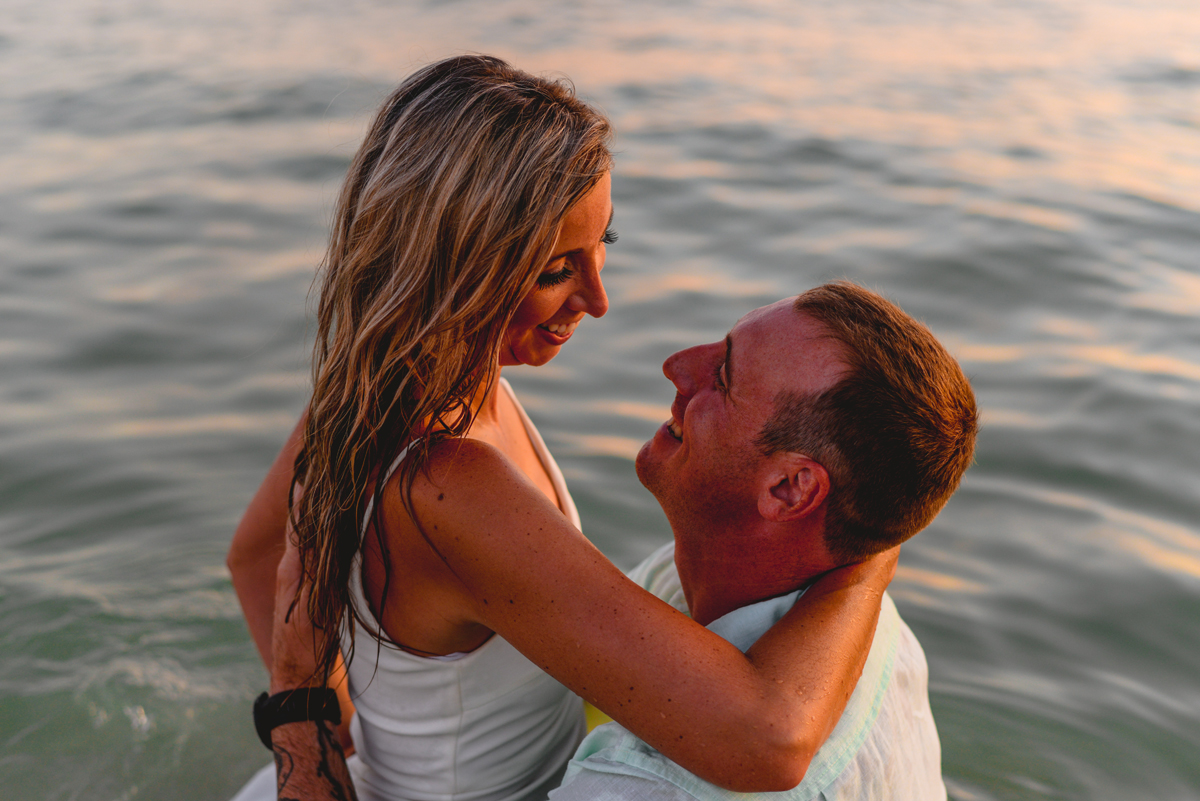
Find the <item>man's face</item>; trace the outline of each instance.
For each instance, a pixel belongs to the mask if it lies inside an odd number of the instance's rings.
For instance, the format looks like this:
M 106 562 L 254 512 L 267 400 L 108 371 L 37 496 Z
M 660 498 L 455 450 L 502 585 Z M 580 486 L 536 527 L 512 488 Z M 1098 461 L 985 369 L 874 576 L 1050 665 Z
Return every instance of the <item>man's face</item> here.
M 636 463 L 639 479 L 654 494 L 670 518 L 682 521 L 693 515 L 718 516 L 737 515 L 757 503 L 753 489 L 766 460 L 753 442 L 774 410 L 776 397 L 782 392 L 813 393 L 832 387 L 846 370 L 840 342 L 828 336 L 823 324 L 792 310 L 793 297 L 750 312 L 737 323 L 725 340 L 680 351 L 666 360 L 663 371 L 677 389 L 671 418 L 640 450 Z

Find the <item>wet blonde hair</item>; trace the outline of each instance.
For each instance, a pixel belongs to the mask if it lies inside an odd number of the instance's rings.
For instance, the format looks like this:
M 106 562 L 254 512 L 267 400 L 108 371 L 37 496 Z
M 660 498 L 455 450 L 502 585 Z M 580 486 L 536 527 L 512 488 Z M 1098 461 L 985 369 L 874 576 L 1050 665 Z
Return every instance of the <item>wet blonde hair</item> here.
M 605 117 L 576 97 L 570 84 L 535 77 L 489 56 L 461 56 L 433 63 L 407 78 L 383 104 L 350 168 L 338 205 L 322 275 L 314 360 L 314 389 L 293 478 L 303 488 L 290 512 L 307 581 L 312 582 L 309 610 L 318 632 L 318 660 L 327 677 L 336 660 L 342 627 L 363 620 L 348 598 L 350 562 L 361 546 L 361 529 L 370 487 L 405 444 L 410 450 L 400 470 L 402 495 L 412 512 L 408 491 L 436 443 L 464 435 L 472 423 L 471 400 L 496 382 L 501 341 L 515 311 L 548 260 L 564 216 L 611 168 L 610 127 Z M 386 565 L 387 545 L 376 528 Z

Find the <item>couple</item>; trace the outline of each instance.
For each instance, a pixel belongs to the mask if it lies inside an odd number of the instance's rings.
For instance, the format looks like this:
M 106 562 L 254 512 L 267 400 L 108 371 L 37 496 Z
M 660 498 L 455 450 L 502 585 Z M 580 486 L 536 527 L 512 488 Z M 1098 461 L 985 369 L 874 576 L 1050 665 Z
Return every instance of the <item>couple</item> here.
M 289 710 L 285 689 L 339 682 L 340 652 L 346 652 L 352 696 L 353 787 L 366 798 L 539 798 L 550 792 L 557 798 L 700 798 L 793 788 L 794 798 L 944 797 L 920 649 L 882 592 L 894 568 L 896 545 L 925 526 L 947 500 L 970 460 L 975 426 L 974 400 L 962 373 L 929 332 L 884 300 L 851 284 L 831 284 L 749 314 L 719 343 L 686 350 L 667 360 L 665 371 L 678 390 L 672 417 L 638 455 L 638 475 L 663 505 L 677 540 L 626 579 L 582 538 L 563 478 L 498 372 L 504 364 L 549 362 L 585 314 L 602 315 L 608 303 L 598 276 L 611 235 L 606 122 L 564 89 L 481 56 L 435 63 L 408 80 L 383 107 L 350 171 L 325 267 L 313 400 L 235 534 L 229 565 L 253 634 L 272 672 L 272 693 L 256 721 L 278 754 L 280 797 L 332 797 L 352 791 L 319 690 Z M 575 749 L 582 728 L 578 701 L 562 684 L 616 718 Z M 281 606 L 303 582 L 304 613 L 285 626 L 275 600 L 278 564 Z M 280 565 L 289 526 L 299 546 Z

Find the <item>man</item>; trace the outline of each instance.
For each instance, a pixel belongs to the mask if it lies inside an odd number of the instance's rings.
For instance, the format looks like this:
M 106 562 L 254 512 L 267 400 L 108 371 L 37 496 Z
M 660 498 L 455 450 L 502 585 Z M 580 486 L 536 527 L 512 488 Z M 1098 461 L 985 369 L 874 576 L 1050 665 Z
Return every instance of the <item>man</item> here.
M 671 417 L 637 455 L 638 477 L 665 509 L 675 540 L 634 571 L 632 579 L 744 650 L 788 610 L 803 587 L 825 572 L 894 547 L 926 527 L 952 494 L 972 457 L 977 418 L 973 394 L 960 369 L 929 331 L 880 296 L 848 283 L 834 283 L 749 313 L 720 342 L 684 350 L 668 359 L 663 370 L 677 389 Z M 799 787 L 778 795 L 787 799 L 944 799 L 939 745 L 927 698 L 927 667 L 918 643 L 886 597 L 864 671 L 839 723 L 810 765 Z M 552 801 L 639 799 L 666 801 L 736 797 L 682 769 L 614 722 L 594 730 L 580 747 Z M 297 772 L 343 770 L 339 752 L 326 734 L 315 751 L 311 730 L 288 724 L 275 730 Z M 289 686 L 289 666 L 277 664 L 272 677 L 273 691 Z M 280 585 L 287 584 L 285 559 Z

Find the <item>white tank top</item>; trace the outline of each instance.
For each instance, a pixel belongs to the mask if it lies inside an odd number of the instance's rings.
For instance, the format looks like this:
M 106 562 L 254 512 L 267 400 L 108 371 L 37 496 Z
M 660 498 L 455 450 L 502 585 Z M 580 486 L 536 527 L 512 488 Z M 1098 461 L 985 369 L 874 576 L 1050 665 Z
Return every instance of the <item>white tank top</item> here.
M 350 727 L 360 761 L 353 775 L 360 800 L 371 801 L 519 801 L 542 799 L 559 783 L 567 762 L 585 733 L 581 700 L 523 656 L 498 634 L 471 652 L 440 657 L 421 657 L 404 651 L 386 641 L 379 646 L 369 630 L 380 631 L 362 591 L 360 552 L 351 566 L 349 591 L 368 626 L 355 627 L 353 660 L 348 669 L 351 694 L 357 710 Z M 553 483 L 561 508 L 577 528 L 581 523 L 561 472 L 506 380 L 499 382 L 515 403 L 531 441 Z M 401 452 L 383 480 L 387 481 L 406 455 Z M 365 513 L 364 532 L 373 510 L 373 501 Z

